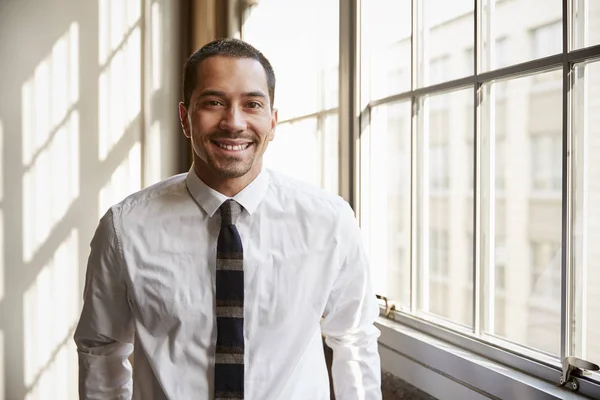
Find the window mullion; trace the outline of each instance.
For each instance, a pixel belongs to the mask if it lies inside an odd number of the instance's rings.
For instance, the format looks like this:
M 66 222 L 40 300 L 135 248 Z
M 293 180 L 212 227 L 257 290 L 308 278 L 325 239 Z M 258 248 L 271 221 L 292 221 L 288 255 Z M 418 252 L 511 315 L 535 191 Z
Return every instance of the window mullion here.
M 419 113 L 417 99 L 411 95 L 411 204 L 410 254 L 410 283 L 410 312 L 414 314 L 417 310 L 419 284 L 418 271 L 418 242 L 419 244 L 418 217 L 418 192 L 419 188 L 418 167 L 418 138 Z M 412 0 L 411 7 L 411 90 L 412 92 L 416 86 L 418 62 L 418 30 L 419 26 L 418 21 L 418 0 Z
M 358 150 L 355 145 L 358 136 L 357 97 L 359 93 L 359 67 L 360 25 L 359 20 L 360 0 L 339 0 L 339 7 L 339 125 L 340 138 L 339 147 L 339 169 L 340 173 L 339 184 L 339 194 L 354 208 L 355 212 L 358 211 L 357 202 L 359 196 L 356 179 L 359 167 L 356 163 L 356 155 Z
M 572 214 L 573 210 L 571 190 L 572 180 L 570 176 L 572 170 L 568 153 L 570 149 L 570 126 L 571 86 L 570 73 L 571 65 L 568 58 L 570 34 L 569 30 L 570 0 L 562 0 L 563 58 L 562 123 L 562 135 L 563 139 L 562 154 L 562 225 L 561 240 L 562 244 L 561 259 L 561 342 L 560 355 L 561 359 L 571 354 L 573 349 L 572 325 L 573 317 L 573 303 L 572 299 L 573 293 L 572 255 Z
M 479 277 L 481 269 L 480 264 L 480 231 L 481 227 L 480 218 L 480 193 L 479 195 L 480 182 L 479 178 L 480 174 L 480 152 L 478 149 L 479 143 L 480 99 L 479 92 L 481 87 L 475 78 L 474 86 L 474 96 L 473 143 L 473 175 L 473 199 L 474 203 L 473 212 L 473 245 L 472 249 L 473 253 L 473 265 L 471 266 L 473 269 L 473 294 L 472 298 L 473 304 L 473 332 L 478 336 L 481 332 L 481 322 L 482 318 L 481 309 L 481 281 Z M 481 8 L 481 0 L 474 0 L 474 47 L 473 51 L 474 73 L 476 79 L 479 70 L 478 65 L 479 51 L 481 44 L 481 39 L 479 33 L 482 19 Z

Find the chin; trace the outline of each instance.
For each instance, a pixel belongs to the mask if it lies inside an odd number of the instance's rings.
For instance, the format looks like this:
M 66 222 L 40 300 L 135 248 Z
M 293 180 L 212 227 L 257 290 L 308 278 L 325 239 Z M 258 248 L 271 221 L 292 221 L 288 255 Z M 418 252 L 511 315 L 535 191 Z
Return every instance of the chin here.
M 253 166 L 241 165 L 239 166 L 229 166 L 227 167 L 213 166 L 213 168 L 220 176 L 224 178 L 231 179 L 239 178 L 244 176 L 250 172 Z

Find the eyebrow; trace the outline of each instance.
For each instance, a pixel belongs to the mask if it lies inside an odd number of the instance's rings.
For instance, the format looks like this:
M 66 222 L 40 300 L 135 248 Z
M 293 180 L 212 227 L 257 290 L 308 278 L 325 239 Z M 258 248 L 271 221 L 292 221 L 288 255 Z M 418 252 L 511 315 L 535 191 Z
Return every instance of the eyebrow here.
M 199 98 L 204 97 L 212 96 L 219 97 L 227 97 L 226 93 L 222 91 L 214 90 L 210 89 L 206 89 L 199 94 Z M 258 91 L 253 91 L 242 93 L 242 97 L 258 97 L 266 99 L 264 100 L 268 99 L 267 95 L 261 91 L 257 90 Z

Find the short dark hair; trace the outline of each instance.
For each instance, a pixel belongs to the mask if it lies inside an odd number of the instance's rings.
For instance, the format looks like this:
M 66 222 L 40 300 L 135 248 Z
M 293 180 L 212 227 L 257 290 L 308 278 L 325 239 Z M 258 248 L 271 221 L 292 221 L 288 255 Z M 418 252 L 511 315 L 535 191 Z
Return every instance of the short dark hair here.
M 191 96 L 193 91 L 197 84 L 198 74 L 198 65 L 205 59 L 216 56 L 221 56 L 237 58 L 248 58 L 256 60 L 261 64 L 266 73 L 271 109 L 274 103 L 275 82 L 275 76 L 274 71 L 269 61 L 261 52 L 251 45 L 241 40 L 232 38 L 226 38 L 213 41 L 205 45 L 191 55 L 185 63 L 183 81 L 183 99 L 185 107 L 189 107 Z

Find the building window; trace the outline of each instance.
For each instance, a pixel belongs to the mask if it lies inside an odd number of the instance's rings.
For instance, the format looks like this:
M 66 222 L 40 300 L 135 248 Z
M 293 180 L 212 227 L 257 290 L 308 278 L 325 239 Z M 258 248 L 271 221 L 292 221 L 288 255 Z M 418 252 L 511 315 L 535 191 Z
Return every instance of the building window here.
M 562 21 L 557 21 L 550 24 L 539 27 L 532 30 L 531 38 L 532 54 L 534 59 L 540 58 L 559 53 L 562 51 L 562 41 L 560 40 L 562 37 Z
M 448 80 L 450 70 L 450 56 L 444 55 L 430 60 L 429 68 L 430 70 L 430 83 L 431 85 L 443 82 Z
M 449 150 L 447 144 L 437 144 L 435 145 L 431 145 L 429 149 L 430 165 L 430 187 L 432 191 L 443 191 L 449 189 Z
M 562 187 L 562 138 L 560 132 L 552 134 L 536 134 L 531 137 L 531 165 L 532 187 L 533 191 L 554 192 L 559 192 Z
M 556 243 L 542 242 L 531 242 L 530 246 L 531 260 L 531 266 L 530 289 L 533 296 L 542 301 L 552 304 L 560 303 L 561 289 L 561 273 L 560 260 L 561 256 L 560 247 Z
M 449 274 L 448 255 L 448 233 L 445 231 L 431 229 L 429 239 L 430 256 L 429 263 L 431 276 L 443 278 L 447 278 Z

